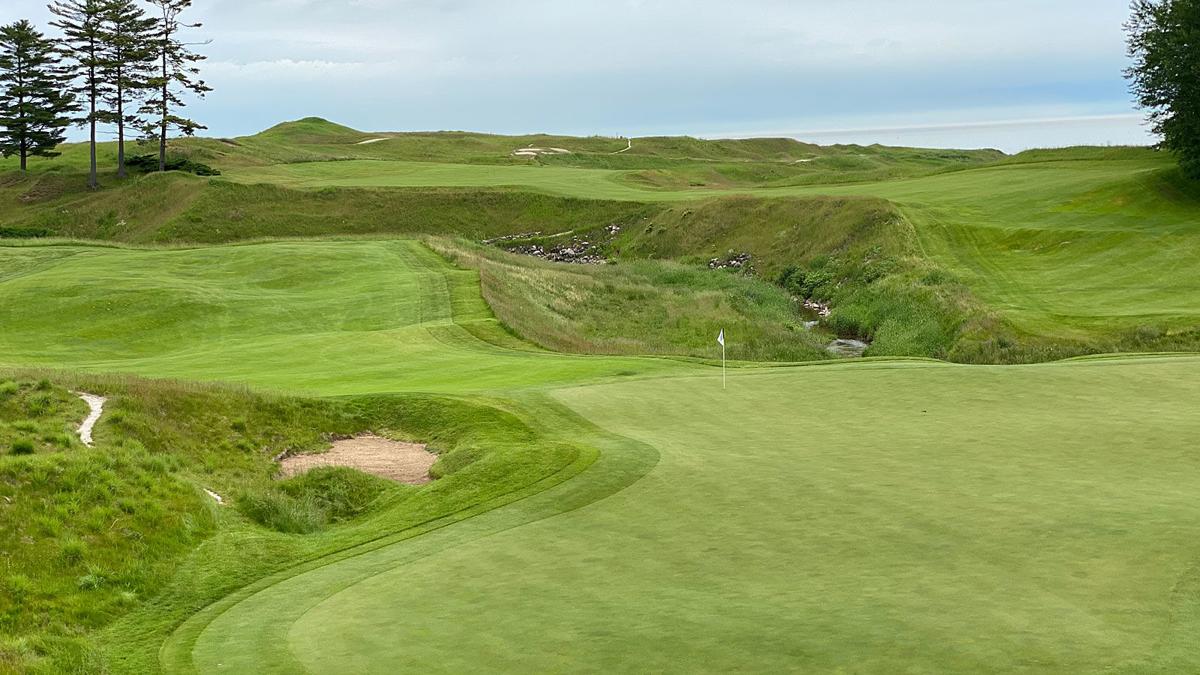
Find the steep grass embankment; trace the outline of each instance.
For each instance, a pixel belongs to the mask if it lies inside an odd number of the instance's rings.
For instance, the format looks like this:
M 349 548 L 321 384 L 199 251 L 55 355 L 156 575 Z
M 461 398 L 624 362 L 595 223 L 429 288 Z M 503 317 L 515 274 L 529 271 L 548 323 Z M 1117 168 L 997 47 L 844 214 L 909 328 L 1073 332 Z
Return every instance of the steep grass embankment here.
M 701 264 L 748 252 L 754 272 L 796 299 L 813 299 L 830 304 L 834 311 L 825 323 L 836 334 L 865 338 L 873 342 L 868 355 L 926 356 L 944 358 L 950 355 L 962 331 L 975 323 L 994 321 L 966 287 L 923 253 L 913 225 L 888 201 L 867 197 L 764 198 L 733 196 L 699 202 L 673 205 L 609 238 L 602 229 L 577 234 L 602 243 L 609 253 L 623 261 L 662 259 Z M 492 306 L 505 306 L 500 315 L 517 314 L 512 308 L 520 296 L 551 298 L 564 294 L 550 285 L 539 291 L 530 277 L 509 270 L 509 275 L 482 276 Z M 770 341 L 784 339 L 786 334 L 749 331 L 753 340 L 763 339 L 751 353 L 758 357 L 790 353 L 769 348 Z M 765 316 L 763 303 L 746 306 L 748 316 Z M 701 289 L 709 277 L 700 272 L 688 282 Z M 662 269 L 655 274 L 664 284 L 679 283 Z M 810 337 L 789 340 L 798 347 L 812 341 Z M 518 320 L 533 335 L 545 333 Z M 554 237 L 531 240 L 551 244 Z M 566 285 L 578 293 L 582 284 Z M 568 277 L 559 278 L 560 289 Z
M 174 173 L 139 177 L 93 194 L 75 186 L 70 177 L 52 174 L 23 177 L 10 173 L 0 186 L 0 236 L 48 236 L 141 243 L 219 243 L 269 237 L 442 234 L 480 239 L 541 229 L 552 233 L 578 227 L 596 227 L 612 223 L 634 223 L 656 212 L 656 207 L 635 202 L 602 201 L 491 189 L 380 189 L 358 188 L 299 190 L 270 185 L 246 185 Z
M 459 266 L 478 270 L 483 295 L 496 316 L 514 332 L 546 348 L 566 352 L 612 354 L 680 354 L 711 359 L 718 355 L 714 339 L 721 329 L 737 339 L 730 341 L 728 354 L 731 359 L 761 361 L 804 361 L 829 358 L 824 348 L 829 338 L 804 328 L 795 300 L 782 288 L 756 278 L 664 261 L 631 260 L 603 266 L 554 264 L 526 256 L 514 255 L 461 240 L 429 239 L 430 247 Z
M 260 395 L 241 389 L 113 377 L 11 372 L 0 375 L 0 435 L 37 440 L 35 452 L 0 450 L 0 549 L 5 552 L 0 574 L 0 671 L 33 672 L 157 671 L 157 646 L 174 627 L 199 608 L 254 580 L 310 558 L 325 555 L 445 517 L 455 519 L 545 481 L 552 485 L 586 465 L 595 454 L 584 446 L 543 437 L 518 416 L 485 403 L 429 396 L 379 396 L 332 400 Z M 439 454 L 436 483 L 420 487 L 394 484 L 347 470 L 324 470 L 276 484 L 272 479 L 275 454 L 328 448 L 328 438 L 368 430 L 428 442 Z M 93 449 L 59 440 L 83 415 L 63 386 L 100 391 L 111 398 Z M 224 497 L 221 506 L 205 493 L 206 488 Z

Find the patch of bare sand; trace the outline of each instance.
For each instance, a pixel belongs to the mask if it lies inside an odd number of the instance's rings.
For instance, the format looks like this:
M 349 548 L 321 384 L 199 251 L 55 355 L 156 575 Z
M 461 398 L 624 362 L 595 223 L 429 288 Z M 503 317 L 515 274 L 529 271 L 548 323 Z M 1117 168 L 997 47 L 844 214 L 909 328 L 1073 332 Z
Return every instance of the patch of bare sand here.
M 369 434 L 333 442 L 332 449 L 324 453 L 287 456 L 281 460 L 281 475 L 288 478 L 317 467 L 330 466 L 345 466 L 388 479 L 410 484 L 423 484 L 432 481 L 428 472 L 437 459 L 436 455 L 428 452 L 425 445 L 400 442 Z

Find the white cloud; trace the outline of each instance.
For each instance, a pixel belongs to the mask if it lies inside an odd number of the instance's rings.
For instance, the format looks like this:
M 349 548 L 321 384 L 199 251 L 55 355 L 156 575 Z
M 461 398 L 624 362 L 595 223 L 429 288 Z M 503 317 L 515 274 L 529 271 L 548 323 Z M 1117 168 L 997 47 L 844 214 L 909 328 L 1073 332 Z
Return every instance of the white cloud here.
M 218 88 L 198 113 L 227 135 L 252 131 L 251 125 L 319 112 L 352 124 L 376 128 L 453 127 L 503 131 L 546 129 L 581 132 L 768 128 L 779 120 L 811 120 L 830 128 L 849 115 L 921 125 L 942 111 L 984 110 L 1007 106 L 1026 118 L 1047 107 L 1068 106 L 1084 114 L 1129 112 L 1120 72 L 1125 60 L 1121 24 L 1127 12 L 1127 0 L 740 0 L 252 0 L 204 0 L 194 5 L 193 18 L 205 22 L 198 35 L 211 38 L 204 76 Z M 8 0 L 0 10 L 0 22 L 26 15 L 43 23 L 47 18 L 42 0 Z

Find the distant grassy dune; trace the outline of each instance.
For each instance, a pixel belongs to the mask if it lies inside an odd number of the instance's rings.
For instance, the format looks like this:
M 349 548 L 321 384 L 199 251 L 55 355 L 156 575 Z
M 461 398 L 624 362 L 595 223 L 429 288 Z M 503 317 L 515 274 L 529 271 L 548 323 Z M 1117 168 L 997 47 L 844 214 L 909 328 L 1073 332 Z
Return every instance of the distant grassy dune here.
M 310 117 L 237 139 L 185 139 L 173 143 L 173 150 L 222 169 L 216 180 L 177 175 L 139 177 L 121 182 L 106 174 L 97 194 L 82 189 L 83 147 L 68 144 L 62 158 L 36 162 L 30 174 L 0 173 L 0 237 L 60 236 L 149 243 L 216 243 L 257 238 L 344 235 L 459 236 L 477 240 L 512 234 L 589 235 L 616 224 L 622 233 L 607 245 L 607 255 L 622 260 L 651 257 L 694 263 L 746 252 L 767 281 L 802 280 L 788 288 L 833 304 L 832 329 L 872 340 L 871 354 L 920 355 L 970 362 L 1026 362 L 1113 351 L 1200 350 L 1199 239 L 1200 191 L 1177 175 L 1167 155 L 1142 148 L 1074 148 L 1032 151 L 1009 157 L 996 152 L 849 146 L 820 147 L 788 139 L 706 140 L 687 138 L 575 138 L 539 135 L 511 137 L 461 132 L 365 133 Z M 570 153 L 517 158 L 512 151 L 530 146 L 569 149 Z M 112 146 L 103 145 L 102 165 L 112 165 Z

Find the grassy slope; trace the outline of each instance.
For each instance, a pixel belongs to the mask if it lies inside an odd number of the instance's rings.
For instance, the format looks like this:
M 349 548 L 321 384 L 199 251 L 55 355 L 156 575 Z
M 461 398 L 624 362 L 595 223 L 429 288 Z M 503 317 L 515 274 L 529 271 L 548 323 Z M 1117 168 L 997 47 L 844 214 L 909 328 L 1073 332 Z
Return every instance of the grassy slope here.
M 1038 671 L 1186 670 L 1195 663 L 1196 595 L 1196 460 L 1189 439 L 1196 434 L 1197 359 L 1161 359 L 1004 368 L 885 364 L 826 367 L 734 376 L 723 394 L 717 376 L 650 380 L 568 390 L 555 395 L 601 426 L 651 444 L 662 454 L 655 468 L 635 485 L 593 506 L 485 538 L 450 531 L 284 579 L 200 617 L 172 642 L 167 663 L 178 668 L 268 668 L 268 672 L 453 672 L 481 667 L 500 672 L 539 670 L 835 670 L 1008 671 L 1016 664 Z M 507 510 L 475 519 L 465 527 L 494 532 Z M 513 508 L 538 510 L 545 502 L 535 498 Z M 871 422 L 845 431 L 868 410 Z M 542 499 L 565 498 L 570 492 L 547 492 Z M 560 489 L 588 485 L 587 476 Z
M 0 249 L 7 270 L 16 270 L 13 277 L 0 281 L 0 322 L 8 328 L 0 336 L 0 364 L 63 366 L 181 378 L 245 382 L 302 392 L 345 393 L 404 390 L 431 391 L 483 391 L 516 384 L 508 373 L 523 370 L 530 385 L 618 375 L 634 369 L 633 360 L 599 359 L 560 355 L 533 349 L 503 332 L 479 296 L 477 272 L 452 269 L 433 253 L 415 241 L 347 241 L 339 242 L 287 242 L 179 250 L 139 250 L 77 246 L 31 246 Z M 671 361 L 657 360 L 637 370 L 666 373 L 682 366 Z
M 431 239 L 431 247 L 458 266 L 478 270 L 484 298 L 500 320 L 517 334 L 555 351 L 609 354 L 680 354 L 708 358 L 718 356 L 714 339 L 721 329 L 738 338 L 729 348 L 729 359 L 760 361 L 807 361 L 829 358 L 824 348 L 830 336 L 805 330 L 795 300 L 777 286 L 739 274 L 716 272 L 678 264 L 641 261 L 600 266 L 554 264 L 462 241 Z
M 985 310 L 959 322 L 948 340 L 923 341 L 941 349 L 919 352 L 967 361 L 1043 360 L 1076 354 L 1128 350 L 1195 350 L 1200 342 L 1195 296 L 1197 233 L 1194 222 L 1199 203 L 1194 187 L 1183 184 L 1165 157 L 1137 149 L 1103 153 L 1078 150 L 1013 158 L 1000 165 L 919 178 L 874 183 L 745 190 L 753 197 L 794 197 L 811 213 L 820 213 L 819 195 L 884 198 L 895 204 L 919 236 L 919 256 L 945 268 L 974 294 Z M 325 178 L 319 174 L 335 170 L 328 165 L 272 168 L 300 184 L 390 184 L 523 185 L 532 189 L 599 198 L 689 200 L 719 194 L 712 189 L 644 192 L 616 180 L 617 174 L 551 169 L 397 165 L 379 168 L 355 177 L 360 168 L 352 163 Z M 695 255 L 715 249 L 714 241 L 693 234 L 712 229 L 719 219 L 684 224 L 678 214 L 705 211 L 703 202 L 665 209 L 657 219 L 665 251 Z M 791 222 L 762 215 L 780 208 L 764 201 L 745 201 L 746 219 L 736 221 L 745 250 L 769 256 L 787 241 Z M 654 238 L 640 238 L 646 250 L 654 251 Z M 876 332 L 883 324 L 877 321 L 869 328 Z
M 0 573 L 0 672 L 94 672 L 105 667 L 126 673 L 156 670 L 158 647 L 169 632 L 195 611 L 248 583 L 296 564 L 385 538 L 402 539 L 437 521 L 444 525 L 564 480 L 593 462 L 596 451 L 580 437 L 566 439 L 529 422 L 530 417 L 555 415 L 552 403 L 528 404 L 515 413 L 487 403 L 421 395 L 360 397 L 335 400 L 265 396 L 242 390 L 133 379 L 46 373 L 53 381 L 111 396 L 109 409 L 97 431 L 97 448 L 0 457 L 0 543 L 6 553 Z M 439 452 L 438 481 L 422 488 L 369 484 L 343 472 L 274 484 L 272 457 L 284 450 L 302 451 L 326 447 L 329 434 L 343 435 L 366 430 L 425 441 Z M 66 426 L 57 410 L 21 410 L 10 400 L 1 419 L 18 425 Z M 280 506 L 282 494 L 290 501 L 281 507 L 294 510 L 266 521 L 283 531 L 275 532 L 246 517 L 259 515 L 245 507 L 267 501 Z M 232 507 L 216 507 L 200 487 L 218 490 Z M 368 491 L 338 504 L 327 491 Z M 69 401 L 60 385 L 43 386 L 38 390 Z M 23 393 L 36 388 L 18 372 Z
M 467 485 L 513 487 L 485 472 L 468 485 L 439 483 L 420 510 L 389 510 L 307 536 L 272 534 L 228 511 L 217 511 L 217 534 L 174 568 L 154 603 L 136 607 L 98 635 L 108 665 L 118 672 L 228 668 L 264 669 L 423 668 L 563 669 L 586 662 L 616 669 L 731 665 L 866 668 L 903 661 L 928 670 L 987 669 L 1019 660 L 1044 669 L 1079 670 L 1143 661 L 1169 668 L 1197 658 L 1189 636 L 1195 624 L 1193 501 L 1195 359 L 1109 361 L 1016 368 L 981 368 L 880 362 L 735 375 L 723 396 L 717 378 L 700 368 L 658 359 L 564 356 L 485 345 L 466 328 L 503 340 L 480 298 L 475 273 L 452 270 L 410 242 L 295 242 L 163 251 L 67 246 L 5 248 L 4 325 L 18 327 L 0 336 L 0 360 L 217 379 L 323 395 L 436 390 L 455 397 L 361 397 L 351 401 L 294 403 L 343 412 L 329 425 L 298 426 L 298 445 L 326 430 L 383 424 L 444 449 L 511 452 L 520 493 L 482 494 Z M 180 448 L 192 504 L 203 504 L 199 482 L 230 492 L 254 476 L 263 455 L 238 448 L 237 420 L 250 431 L 291 417 L 266 404 L 256 418 L 254 395 L 198 389 L 180 407 L 139 392 L 144 417 L 108 418 L 98 437 L 103 444 L 134 430 L 152 455 Z M 529 498 L 454 525 L 428 518 L 490 495 L 486 505 L 458 514 L 465 517 L 523 495 Z M 565 466 L 550 484 L 580 470 L 600 454 L 586 474 L 545 491 L 517 477 Z M 121 381 L 80 374 L 61 383 L 121 396 Z M 200 442 L 201 430 L 230 429 L 222 443 Z M 52 655 L 96 657 L 87 643 Z M 190 420 L 185 430 L 161 432 L 162 420 Z M 36 640 L 6 648 L 30 659 Z M 222 478 L 228 460 L 248 471 Z M 607 386 L 545 393 L 583 382 Z M 358 620 L 394 628 L 360 632 Z M 467 405 L 459 396 L 490 396 Z
M 846 148 L 822 149 L 777 139 L 709 143 L 692 139 L 645 139 L 627 154 L 609 155 L 612 139 L 578 139 L 579 157 L 608 158 L 604 163 L 548 158 L 537 164 L 508 157 L 509 147 L 570 144 L 564 138 L 511 138 L 458 133 L 389 135 L 386 142 L 356 145 L 373 136 L 310 118 L 230 142 L 209 139 L 181 142 L 180 147 L 224 168 L 232 181 L 274 181 L 277 185 L 253 185 L 180 177 L 149 177 L 90 196 L 70 187 L 83 154 L 73 145 L 59 161 L 40 163 L 30 179 L 7 176 L 0 187 L 0 226 L 41 228 L 69 236 L 137 241 L 221 241 L 267 236 L 318 236 L 323 234 L 436 233 L 482 238 L 522 232 L 593 231 L 614 223 L 624 227 L 618 255 L 675 257 L 696 260 L 733 250 L 753 252 L 768 279 L 792 263 L 836 280 L 818 293 L 837 307 L 832 325 L 840 332 L 874 339 L 873 353 L 922 355 L 972 362 L 1040 361 L 1078 354 L 1133 350 L 1195 350 L 1200 343 L 1194 296 L 1196 190 L 1179 182 L 1164 155 L 1133 149 L 1074 149 L 1025 153 L 983 168 L 953 171 L 996 157 L 858 147 L 850 155 L 903 157 L 923 164 L 923 177 L 845 185 L 781 185 L 789 181 L 762 175 L 692 187 L 689 171 L 714 172 L 714 162 L 777 168 L 798 155 L 845 159 Z M 853 171 L 830 168 L 819 173 L 833 181 L 857 178 Z M 875 248 L 886 252 L 888 272 L 879 284 Z M 677 179 L 648 180 L 646 170 L 674 175 Z M 896 225 L 894 233 L 880 233 L 881 218 Z

